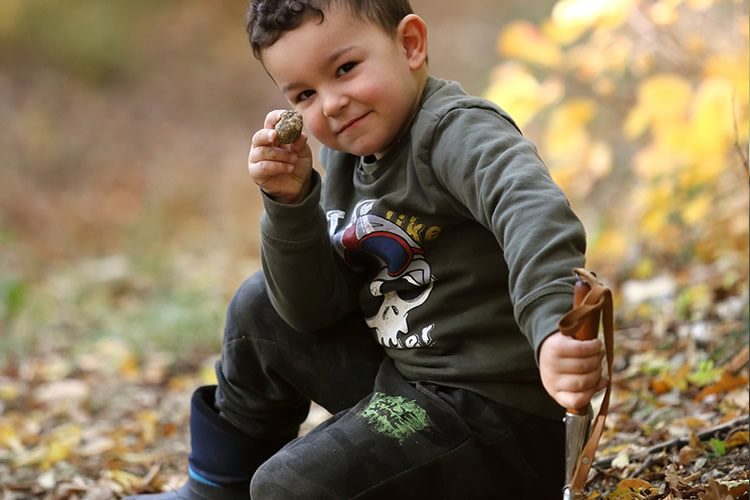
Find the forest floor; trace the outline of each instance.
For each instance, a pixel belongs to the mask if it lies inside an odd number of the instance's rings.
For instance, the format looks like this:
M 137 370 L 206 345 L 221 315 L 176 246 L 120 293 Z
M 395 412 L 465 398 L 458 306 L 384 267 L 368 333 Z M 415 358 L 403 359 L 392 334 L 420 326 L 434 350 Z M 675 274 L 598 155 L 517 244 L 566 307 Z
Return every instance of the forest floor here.
M 587 499 L 684 499 L 718 500 L 748 498 L 748 320 L 746 291 L 734 288 L 705 295 L 705 286 L 688 286 L 663 298 L 652 290 L 663 290 L 663 283 L 653 281 L 625 283 L 618 301 L 612 400 L 608 419 L 586 489 Z M 190 395 L 197 386 L 214 383 L 215 345 L 181 353 L 176 349 L 137 348 L 115 336 L 64 343 L 38 342 L 27 356 L 4 359 L 0 373 L 0 500 L 35 498 L 50 500 L 105 500 L 141 492 L 156 492 L 178 487 L 185 479 Z M 155 299 L 137 273 L 111 274 L 113 282 L 99 284 L 99 294 L 115 297 L 121 307 L 110 307 L 109 324 L 126 323 L 124 310 L 139 310 Z M 45 332 L 47 338 L 73 335 L 70 329 L 83 328 L 86 321 L 70 319 Z M 324 410 L 314 405 L 302 434 L 329 416 Z M 93 302 L 107 305 L 101 297 Z M 189 302 L 182 308 L 194 309 Z

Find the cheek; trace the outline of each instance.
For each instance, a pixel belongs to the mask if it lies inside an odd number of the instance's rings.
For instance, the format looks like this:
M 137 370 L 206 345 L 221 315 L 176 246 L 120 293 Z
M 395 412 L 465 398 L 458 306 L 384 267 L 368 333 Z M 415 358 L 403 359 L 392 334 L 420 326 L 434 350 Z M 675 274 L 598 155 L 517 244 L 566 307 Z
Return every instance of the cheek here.
M 324 117 L 318 113 L 307 113 L 303 115 L 304 125 L 316 139 L 325 142 L 327 137 L 331 135 L 330 130 Z
M 357 96 L 359 100 L 374 105 L 382 104 L 389 101 L 390 97 L 388 90 L 389 86 L 378 80 L 373 79 L 365 82 L 364 84 L 360 85 L 359 91 Z

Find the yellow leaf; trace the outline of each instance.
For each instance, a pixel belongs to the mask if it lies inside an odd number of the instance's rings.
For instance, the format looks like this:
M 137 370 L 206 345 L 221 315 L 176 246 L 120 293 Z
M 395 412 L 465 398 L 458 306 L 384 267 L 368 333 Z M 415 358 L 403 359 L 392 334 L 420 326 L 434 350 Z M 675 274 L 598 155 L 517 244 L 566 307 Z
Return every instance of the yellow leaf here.
M 119 469 L 105 471 L 104 476 L 109 478 L 113 480 L 123 487 L 127 490 L 131 490 L 140 486 L 142 482 L 141 478 L 133 474 Z
M 691 120 L 690 151 L 700 159 L 708 157 L 719 158 L 723 157 L 734 138 L 734 127 L 733 102 L 734 90 L 732 85 L 728 80 L 721 78 L 709 78 L 701 83 L 695 97 L 694 109 Z
M 748 444 L 750 435 L 748 431 L 736 431 L 727 439 L 725 443 L 727 448 L 739 446 L 744 446 Z
M 712 54 L 708 57 L 704 66 L 704 74 L 707 78 L 714 77 L 724 78 L 731 82 L 734 92 L 735 99 L 741 104 L 747 104 L 749 98 L 747 90 L 750 85 L 750 72 L 748 72 L 748 66 L 750 63 L 750 56 L 747 50 L 735 52 L 724 51 L 716 54 Z
M 0 399 L 5 400 L 9 400 L 16 399 L 20 394 L 20 387 L 16 384 L 9 382 L 0 384 Z
M 637 136 L 643 129 L 645 123 L 668 126 L 685 118 L 693 95 L 691 86 L 684 78 L 678 75 L 665 73 L 656 75 L 645 80 L 639 85 L 637 106 L 630 112 L 642 115 L 636 118 L 629 116 L 626 121 L 626 130 L 631 138 Z
M 496 103 L 508 112 L 522 129 L 536 114 L 549 105 L 561 98 L 564 92 L 564 88 L 559 80 L 549 80 L 541 84 L 536 79 L 525 67 L 515 62 L 508 62 L 499 66 L 493 74 L 492 83 L 483 96 Z
M 67 459 L 73 449 L 79 445 L 82 435 L 82 428 L 74 424 L 67 424 L 55 430 L 49 438 L 47 452 L 41 463 L 42 469 L 49 469 L 56 463 Z
M 156 428 L 159 418 L 158 414 L 152 410 L 141 410 L 136 413 L 135 417 L 138 424 L 139 424 L 141 440 L 146 444 L 150 444 L 154 442 L 156 434 Z
M 17 454 L 23 450 L 22 441 L 11 424 L 0 421 L 0 448 L 7 448 Z
M 588 148 L 590 141 L 585 125 L 596 115 L 596 105 L 591 99 L 572 99 L 565 102 L 555 109 L 549 118 L 544 138 L 545 153 L 553 157 L 559 156 L 566 157 L 573 155 L 581 155 Z
M 614 260 L 618 260 L 625 255 L 627 248 L 628 241 L 622 231 L 611 229 L 596 239 L 592 249 L 592 253 L 602 255 Z
M 630 15 L 637 3 L 637 0 L 560 0 L 554 7 L 552 13 L 552 19 L 557 23 L 564 26 L 570 25 L 588 28 L 598 25 L 614 28 L 620 26 Z
M 498 51 L 501 56 L 515 58 L 548 67 L 558 67 L 562 59 L 562 53 L 556 43 L 548 37 L 534 25 L 525 21 L 517 21 L 509 24 L 501 33 L 498 39 Z
M 712 202 L 713 200 L 711 195 L 707 193 L 703 193 L 690 201 L 682 208 L 682 220 L 686 223 L 691 225 L 697 223 L 707 216 L 712 206 Z
M 561 45 L 568 45 L 574 42 L 580 38 L 586 30 L 586 27 L 582 25 L 570 24 L 563 24 L 555 21 L 555 19 L 548 19 L 542 24 L 542 29 L 545 35 L 555 42 Z
M 671 2 L 663 1 L 658 1 L 648 9 L 649 16 L 654 23 L 655 24 L 661 26 L 666 26 L 674 24 L 677 20 L 678 14 L 676 7 Z
M 715 2 L 715 0 L 687 0 L 686 3 L 691 9 L 700 11 L 704 11 L 711 7 Z

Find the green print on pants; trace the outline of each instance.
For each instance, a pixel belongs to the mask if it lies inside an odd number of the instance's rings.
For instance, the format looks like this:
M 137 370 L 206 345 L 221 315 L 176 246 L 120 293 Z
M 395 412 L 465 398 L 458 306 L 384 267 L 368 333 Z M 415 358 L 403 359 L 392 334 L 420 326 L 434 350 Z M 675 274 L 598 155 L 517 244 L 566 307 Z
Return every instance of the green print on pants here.
M 413 401 L 400 396 L 389 396 L 379 392 L 375 392 L 368 406 L 360 412 L 359 416 L 367 420 L 376 432 L 383 434 L 398 440 L 401 445 L 410 435 L 429 427 L 429 419 L 425 410 Z

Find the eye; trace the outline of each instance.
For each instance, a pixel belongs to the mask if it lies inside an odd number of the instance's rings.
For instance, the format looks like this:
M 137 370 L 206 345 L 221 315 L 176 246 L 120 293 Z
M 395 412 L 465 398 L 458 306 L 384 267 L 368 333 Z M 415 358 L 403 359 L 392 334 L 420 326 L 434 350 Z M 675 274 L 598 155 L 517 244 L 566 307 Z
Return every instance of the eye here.
M 294 101 L 295 103 L 307 100 L 309 98 L 313 95 L 314 95 L 315 91 L 311 90 L 306 90 L 302 92 L 301 92 L 295 97 Z
M 347 62 L 338 68 L 337 72 L 337 76 L 341 76 L 345 74 L 350 72 L 356 65 L 358 63 L 352 62 Z

